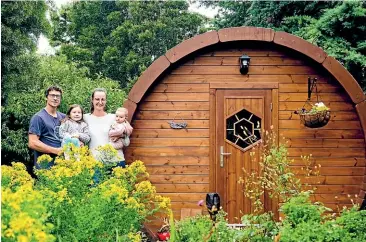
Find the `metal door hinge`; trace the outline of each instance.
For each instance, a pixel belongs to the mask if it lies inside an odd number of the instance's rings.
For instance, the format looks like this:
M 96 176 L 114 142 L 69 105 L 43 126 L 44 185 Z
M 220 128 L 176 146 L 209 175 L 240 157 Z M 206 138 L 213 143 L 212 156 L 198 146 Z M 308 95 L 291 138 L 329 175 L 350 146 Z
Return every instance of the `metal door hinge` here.
M 270 109 L 272 112 L 273 108 L 273 103 L 270 103 Z

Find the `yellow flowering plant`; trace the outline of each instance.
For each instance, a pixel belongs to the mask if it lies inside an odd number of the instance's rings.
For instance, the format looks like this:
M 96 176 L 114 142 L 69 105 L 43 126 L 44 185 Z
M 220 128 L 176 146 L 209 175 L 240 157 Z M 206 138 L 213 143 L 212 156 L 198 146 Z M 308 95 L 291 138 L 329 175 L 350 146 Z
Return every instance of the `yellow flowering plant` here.
M 110 144 L 108 144 L 106 145 L 97 147 L 96 149 L 97 155 L 97 159 L 103 163 L 107 165 L 113 165 L 117 163 L 117 162 L 121 160 L 121 158 L 118 154 L 117 150 L 113 148 L 114 147 Z
M 136 161 L 125 168 L 119 167 L 113 168 L 111 172 L 107 173 L 111 163 L 96 160 L 90 153 L 87 147 L 68 147 L 62 156 L 57 157 L 54 161 L 55 165 L 46 169 L 36 170 L 37 180 L 31 178 L 21 163 L 16 163 L 11 167 L 3 167 L 2 172 L 2 189 L 8 189 L 6 194 L 25 186 L 31 189 L 26 194 L 23 188 L 22 193 L 16 194 L 22 199 L 7 195 L 8 199 L 3 201 L 8 205 L 3 213 L 2 237 L 18 239 L 28 235 L 28 241 L 43 241 L 35 239 L 37 235 L 50 241 L 56 240 L 63 241 L 138 241 L 141 237 L 139 232 L 145 219 L 158 211 L 163 212 L 170 208 L 170 200 L 156 194 L 156 188 L 147 180 L 149 176 L 142 161 Z M 30 218 L 36 220 L 45 235 L 40 233 L 22 233 L 15 231 L 9 221 L 15 221 L 20 224 L 20 218 L 30 224 L 35 222 L 25 217 L 24 212 L 30 212 Z M 32 202 L 36 202 L 39 207 L 39 217 L 34 217 L 30 211 L 24 211 L 22 205 L 19 209 L 19 214 L 15 214 L 11 208 L 25 200 Z M 38 163 L 46 167 L 52 158 L 45 155 L 39 158 Z M 96 171 L 100 171 L 98 181 L 96 181 Z M 113 149 L 107 156 L 113 157 Z M 26 228 L 19 225 L 22 232 Z M 108 146 L 104 151 L 108 153 Z M 28 196 L 34 196 L 33 200 Z
M 2 166 L 1 172 L 2 174 L 1 203 L 2 213 L 1 211 L 2 226 L 1 235 L 2 241 L 42 241 L 46 242 L 51 241 L 55 241 L 56 237 L 51 234 L 54 225 L 48 222 L 49 216 L 47 209 L 48 205 L 43 193 L 34 189 L 34 181 L 25 168 L 24 164 L 12 162 L 12 166 Z
M 47 155 L 44 155 L 40 156 L 37 160 L 37 162 L 39 166 L 41 169 L 45 169 L 48 168 L 50 163 L 52 162 L 53 158 L 51 156 Z
M 32 178 L 26 170 L 26 166 L 22 163 L 18 163 L 14 162 L 13 161 L 12 166 L 2 166 L 1 175 L 1 184 L 2 188 L 8 188 L 14 191 L 16 191 L 19 187 L 24 185 L 27 184 L 33 185 L 34 182 Z

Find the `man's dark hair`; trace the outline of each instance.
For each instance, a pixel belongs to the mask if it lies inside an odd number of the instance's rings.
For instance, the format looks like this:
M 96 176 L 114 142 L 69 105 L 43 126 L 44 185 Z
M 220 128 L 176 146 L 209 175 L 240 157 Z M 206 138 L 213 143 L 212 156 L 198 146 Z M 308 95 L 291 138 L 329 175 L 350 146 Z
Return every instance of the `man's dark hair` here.
M 56 91 L 60 92 L 60 93 L 62 97 L 62 89 L 60 87 L 53 85 L 55 86 L 50 86 L 45 92 L 45 96 L 48 97 L 50 91 Z

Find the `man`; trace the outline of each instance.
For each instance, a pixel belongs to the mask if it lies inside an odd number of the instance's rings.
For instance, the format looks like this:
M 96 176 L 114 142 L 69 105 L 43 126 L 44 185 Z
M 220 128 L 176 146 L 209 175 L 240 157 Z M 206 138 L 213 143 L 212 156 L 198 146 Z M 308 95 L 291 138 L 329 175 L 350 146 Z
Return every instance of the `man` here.
M 56 86 L 51 86 L 46 90 L 45 94 L 47 102 L 46 103 L 46 107 L 34 115 L 31 120 L 28 134 L 29 138 L 29 142 L 28 144 L 29 148 L 34 150 L 34 163 L 36 168 L 39 169 L 40 167 L 37 163 L 37 158 L 44 154 L 48 154 L 53 158 L 57 156 L 62 150 L 61 145 L 61 141 L 59 137 L 58 132 L 61 120 L 65 118 L 65 114 L 57 111 L 57 109 L 60 105 L 62 96 L 62 89 Z M 49 166 L 50 168 L 53 164 L 53 161 Z

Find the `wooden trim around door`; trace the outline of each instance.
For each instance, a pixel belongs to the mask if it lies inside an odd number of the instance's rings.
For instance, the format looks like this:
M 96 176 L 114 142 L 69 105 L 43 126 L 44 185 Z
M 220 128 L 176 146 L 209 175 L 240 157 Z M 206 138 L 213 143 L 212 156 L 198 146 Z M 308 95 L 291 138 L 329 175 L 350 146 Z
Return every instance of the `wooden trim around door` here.
M 262 82 L 264 83 L 248 82 L 241 83 L 235 82 L 225 82 L 221 83 L 210 83 L 210 89 L 277 89 L 279 88 L 279 84 L 276 82 L 267 82 L 269 83 Z
M 209 132 L 209 138 L 210 142 L 209 149 L 209 192 L 215 192 L 216 190 L 216 163 L 215 165 L 216 150 L 215 146 L 216 142 L 216 133 L 214 132 Z M 210 113 L 209 120 L 209 131 L 215 130 L 216 126 L 216 89 L 210 89 L 209 92 L 209 110 L 210 108 L 209 115 Z
M 279 130 L 279 94 L 279 90 L 277 89 L 273 89 L 272 92 L 272 108 L 271 112 L 273 131 L 277 134 L 276 139 L 276 143 L 278 146 L 279 142 L 279 136 L 278 138 Z

